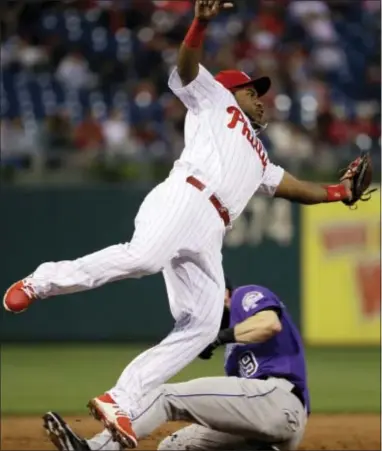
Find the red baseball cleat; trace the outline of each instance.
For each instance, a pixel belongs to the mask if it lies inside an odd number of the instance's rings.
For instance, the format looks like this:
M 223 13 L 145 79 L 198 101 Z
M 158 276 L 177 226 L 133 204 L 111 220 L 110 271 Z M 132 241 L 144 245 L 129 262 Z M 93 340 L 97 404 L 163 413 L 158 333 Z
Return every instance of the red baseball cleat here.
M 136 448 L 138 444 L 137 438 L 132 428 L 131 421 L 126 412 L 122 410 L 109 394 L 104 394 L 93 399 L 88 403 L 88 407 L 92 416 L 97 420 L 102 422 L 105 428 L 111 433 L 113 440 L 119 443 L 124 448 Z
M 12 285 L 6 292 L 3 298 L 3 304 L 5 309 L 10 312 L 15 313 L 20 313 L 26 310 L 30 305 L 37 297 L 32 287 L 27 282 L 23 281 L 18 281 Z

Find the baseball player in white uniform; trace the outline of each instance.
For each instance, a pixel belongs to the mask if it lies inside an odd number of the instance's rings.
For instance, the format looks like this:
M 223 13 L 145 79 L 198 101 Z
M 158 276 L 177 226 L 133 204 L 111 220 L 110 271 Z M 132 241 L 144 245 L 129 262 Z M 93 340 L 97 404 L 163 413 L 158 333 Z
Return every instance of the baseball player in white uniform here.
M 114 281 L 162 272 L 165 280 L 171 312 L 175 320 L 174 330 L 160 343 L 137 357 L 125 369 L 114 387 L 105 393 L 92 399 L 88 405 L 95 418 L 100 420 L 120 444 L 126 447 L 137 447 L 137 440 L 130 419 L 140 414 L 144 395 L 166 382 L 194 359 L 217 335 L 223 308 L 221 299 L 224 294 L 224 278 L 222 266 L 222 248 L 225 231 L 242 212 L 253 195 L 260 192 L 307 204 L 351 200 L 350 180 L 343 180 L 340 184 L 325 186 L 298 180 L 279 167 L 270 162 L 266 150 L 257 135 L 266 125 L 263 105 L 259 99 L 270 88 L 270 79 L 266 77 L 254 79 L 236 70 L 220 72 L 215 78 L 200 64 L 204 36 L 209 22 L 223 8 L 231 8 L 233 3 L 214 0 L 197 0 L 195 6 L 195 18 L 180 48 L 177 63 L 169 79 L 169 87 L 188 109 L 185 122 L 185 148 L 168 177 L 148 194 L 140 207 L 135 219 L 135 230 L 130 242 L 114 245 L 75 260 L 43 263 L 28 276 L 10 287 L 5 294 L 3 303 L 6 310 L 16 313 L 26 310 L 33 303 L 53 296 L 93 289 Z

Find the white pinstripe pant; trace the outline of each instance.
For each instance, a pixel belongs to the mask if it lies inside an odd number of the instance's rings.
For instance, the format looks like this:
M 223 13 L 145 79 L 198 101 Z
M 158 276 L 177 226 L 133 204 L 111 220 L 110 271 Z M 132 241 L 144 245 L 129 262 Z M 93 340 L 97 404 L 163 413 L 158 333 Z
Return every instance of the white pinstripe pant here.
M 221 251 L 224 233 L 224 225 L 216 210 L 208 200 L 206 194 L 185 182 L 186 174 L 173 173 L 169 178 L 148 194 L 141 206 L 135 220 L 135 231 L 130 243 L 115 245 L 73 261 L 50 262 L 42 264 L 28 279 L 40 298 L 92 289 L 113 281 L 129 278 L 136 278 L 163 271 L 172 315 L 176 322 L 174 330 L 159 344 L 140 355 L 125 368 L 111 394 L 121 407 L 135 415 L 139 412 L 141 397 L 173 376 L 193 360 L 217 335 L 223 310 L 224 282 Z

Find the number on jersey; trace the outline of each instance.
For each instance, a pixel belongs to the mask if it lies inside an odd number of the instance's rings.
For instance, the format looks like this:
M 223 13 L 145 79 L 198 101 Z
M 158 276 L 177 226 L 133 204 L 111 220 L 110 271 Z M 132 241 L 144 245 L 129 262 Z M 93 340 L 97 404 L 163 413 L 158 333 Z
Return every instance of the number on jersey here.
M 248 351 L 241 355 L 240 359 L 239 360 L 239 372 L 241 376 L 241 377 L 248 378 L 253 376 L 257 371 L 259 365 L 255 356 L 252 352 Z

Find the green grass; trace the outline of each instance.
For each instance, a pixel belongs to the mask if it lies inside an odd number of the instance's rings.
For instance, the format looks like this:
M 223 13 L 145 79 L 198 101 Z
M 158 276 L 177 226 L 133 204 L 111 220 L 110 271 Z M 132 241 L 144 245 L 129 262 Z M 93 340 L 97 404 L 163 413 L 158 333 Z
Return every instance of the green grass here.
M 309 349 L 307 353 L 309 386 L 310 386 L 313 411 L 331 413 L 360 412 L 369 412 L 380 413 L 380 402 L 381 398 L 380 383 L 381 379 L 380 364 L 381 353 L 379 348 L 337 349 Z
M 122 345 L 2 345 L 1 354 L 1 406 L 2 414 L 40 414 L 47 410 L 55 409 L 65 414 L 86 412 L 85 403 L 93 396 L 113 386 L 117 378 L 127 363 L 133 359 L 143 348 L 138 346 Z M 320 349 L 307 350 L 308 365 L 313 411 L 330 413 L 343 412 L 380 412 L 380 350 L 376 348 L 344 349 Z M 220 351 L 213 360 L 207 361 L 197 360 L 175 377 L 173 381 L 182 381 L 196 377 L 222 375 L 222 355 Z

